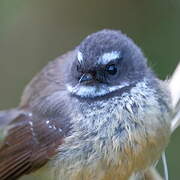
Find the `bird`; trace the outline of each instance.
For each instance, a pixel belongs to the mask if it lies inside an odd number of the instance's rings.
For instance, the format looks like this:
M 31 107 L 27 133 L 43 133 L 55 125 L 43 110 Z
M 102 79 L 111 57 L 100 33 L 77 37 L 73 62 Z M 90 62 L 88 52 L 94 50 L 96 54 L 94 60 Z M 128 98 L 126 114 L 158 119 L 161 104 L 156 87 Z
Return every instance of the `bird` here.
M 50 62 L 38 73 L 26 87 L 22 95 L 19 107 L 1 111 L 0 116 L 0 180 L 14 180 L 28 174 L 35 173 L 39 170 L 46 167 L 46 171 L 48 179 L 67 180 L 118 180 L 143 179 L 147 169 L 152 167 L 156 164 L 169 141 L 170 133 L 172 106 L 170 94 L 165 82 L 160 80 L 149 66 L 147 60 L 142 51 L 134 42 L 133 40 L 119 30 L 104 29 L 89 35 L 78 45 L 72 50 Z

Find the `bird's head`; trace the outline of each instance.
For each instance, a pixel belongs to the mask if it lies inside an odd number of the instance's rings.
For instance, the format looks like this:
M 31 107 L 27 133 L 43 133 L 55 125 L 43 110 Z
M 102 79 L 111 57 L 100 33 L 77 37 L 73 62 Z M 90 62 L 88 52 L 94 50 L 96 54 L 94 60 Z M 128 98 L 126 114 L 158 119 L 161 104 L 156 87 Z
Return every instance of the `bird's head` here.
M 126 87 L 130 87 L 143 79 L 148 73 L 148 69 L 146 59 L 141 51 L 130 38 L 123 34 L 119 31 L 109 30 L 103 30 L 92 34 L 85 38 L 81 43 L 76 49 L 76 54 L 74 60 L 70 69 L 70 80 L 67 84 L 67 88 L 70 93 L 74 95 L 86 98 L 92 98 L 104 96 L 116 91 L 120 90 Z

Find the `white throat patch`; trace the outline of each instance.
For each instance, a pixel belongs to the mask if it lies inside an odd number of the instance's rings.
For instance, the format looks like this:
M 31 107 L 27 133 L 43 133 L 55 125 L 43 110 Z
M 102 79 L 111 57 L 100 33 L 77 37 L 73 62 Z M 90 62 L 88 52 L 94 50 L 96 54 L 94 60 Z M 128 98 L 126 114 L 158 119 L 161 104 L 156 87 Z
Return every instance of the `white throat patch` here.
M 74 87 L 68 84 L 67 86 L 67 90 L 72 94 L 82 97 L 88 97 L 90 98 L 99 97 L 110 93 L 125 87 L 129 86 L 129 84 L 125 83 L 124 84 L 113 86 L 109 86 L 104 84 L 97 86 L 99 87 L 95 86 L 91 86 L 81 85 L 79 84 L 75 86 Z

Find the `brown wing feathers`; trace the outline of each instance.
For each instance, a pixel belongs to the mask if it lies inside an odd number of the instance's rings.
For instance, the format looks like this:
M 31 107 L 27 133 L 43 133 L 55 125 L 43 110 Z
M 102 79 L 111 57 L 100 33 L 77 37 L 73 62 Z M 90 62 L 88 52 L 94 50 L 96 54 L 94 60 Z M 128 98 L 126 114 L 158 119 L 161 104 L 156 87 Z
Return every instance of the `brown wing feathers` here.
M 21 115 L 15 119 L 9 126 L 9 130 L 8 135 L 5 139 L 3 144 L 0 150 L 0 179 L 4 180 L 7 179 L 14 179 L 26 171 L 31 167 L 30 157 L 32 156 L 32 148 L 33 150 L 32 144 L 33 138 L 30 123 L 30 119 L 27 118 L 29 117 L 25 115 Z
M 38 117 L 33 115 L 30 116 L 28 113 L 25 113 L 20 115 L 14 120 L 9 124 L 9 129 L 8 134 L 0 148 L 0 180 L 13 180 L 19 177 L 24 174 L 28 173 L 35 170 L 45 164 L 48 160 L 54 154 L 56 149 L 59 144 L 61 144 L 63 139 L 62 132 L 59 131 L 55 124 L 49 125 L 46 120 L 38 119 Z

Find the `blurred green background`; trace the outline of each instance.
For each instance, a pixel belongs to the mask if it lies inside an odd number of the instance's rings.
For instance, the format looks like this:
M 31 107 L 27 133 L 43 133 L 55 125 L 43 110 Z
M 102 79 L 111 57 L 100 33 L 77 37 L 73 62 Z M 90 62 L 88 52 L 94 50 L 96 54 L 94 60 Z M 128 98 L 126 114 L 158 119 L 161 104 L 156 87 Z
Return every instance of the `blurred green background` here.
M 16 106 L 19 102 L 22 91 L 31 78 L 49 61 L 69 50 L 73 49 L 86 35 L 104 28 L 120 29 L 133 39 L 142 49 L 148 58 L 151 65 L 160 78 L 165 78 L 171 74 L 179 61 L 180 57 L 180 0 L 100 0 L 20 0 L 0 0 L 0 90 L 0 109 L 6 109 Z M 180 144 L 178 138 L 180 138 L 180 130 L 177 130 L 173 136 L 167 150 L 167 156 L 169 168 L 170 179 L 175 180 L 179 180 L 179 170 L 180 164 L 179 160 Z

